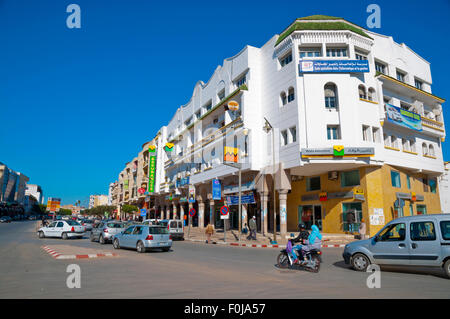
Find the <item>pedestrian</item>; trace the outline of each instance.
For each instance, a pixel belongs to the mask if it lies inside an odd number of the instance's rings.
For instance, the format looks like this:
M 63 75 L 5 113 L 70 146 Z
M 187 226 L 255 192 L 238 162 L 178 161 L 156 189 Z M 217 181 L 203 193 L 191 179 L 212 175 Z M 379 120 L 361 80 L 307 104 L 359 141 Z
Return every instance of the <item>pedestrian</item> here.
M 348 225 L 348 231 L 351 233 L 353 233 L 353 225 L 354 227 L 353 223 L 355 222 L 355 217 L 353 212 L 347 212 L 346 217 Z
M 211 243 L 211 237 L 214 233 L 214 227 L 210 224 L 212 223 L 208 223 L 207 227 L 206 228 L 205 233 L 207 237 L 206 243 L 209 244 Z
M 250 239 L 256 240 L 256 233 L 257 229 L 256 220 L 256 216 L 253 216 L 249 223 L 250 233 Z
M 363 218 L 362 220 L 361 218 L 361 222 L 359 228 L 359 233 L 361 237 L 361 241 L 362 240 L 366 239 L 366 225 Z

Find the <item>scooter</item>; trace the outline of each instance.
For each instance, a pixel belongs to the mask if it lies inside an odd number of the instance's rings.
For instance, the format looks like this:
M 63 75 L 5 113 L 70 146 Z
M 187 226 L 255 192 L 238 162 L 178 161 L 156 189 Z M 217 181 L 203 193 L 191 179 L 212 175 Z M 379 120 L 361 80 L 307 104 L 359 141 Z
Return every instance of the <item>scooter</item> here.
M 300 263 L 294 263 L 294 261 L 290 255 L 290 251 L 292 250 L 292 244 L 288 243 L 286 249 L 281 250 L 281 251 L 277 258 L 277 266 L 282 269 L 288 269 L 286 268 L 295 269 L 303 269 L 317 274 L 320 270 L 321 259 L 322 251 L 313 249 L 308 253 L 306 255 L 306 261 L 304 260 L 300 261 Z

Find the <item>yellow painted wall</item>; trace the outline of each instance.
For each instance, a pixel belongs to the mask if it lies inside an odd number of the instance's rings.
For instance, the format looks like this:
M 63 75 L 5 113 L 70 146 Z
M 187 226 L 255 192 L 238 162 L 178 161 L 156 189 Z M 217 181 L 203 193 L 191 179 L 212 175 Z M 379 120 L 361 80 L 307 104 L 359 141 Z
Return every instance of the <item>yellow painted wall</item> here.
M 370 221 L 369 214 L 373 214 L 374 208 L 383 208 L 386 224 L 393 219 L 394 204 L 397 192 L 409 193 L 414 192 L 418 195 L 423 195 L 425 199 L 423 202 L 419 202 L 413 203 L 414 210 L 414 214 L 417 214 L 417 204 L 421 204 L 426 205 L 428 214 L 439 213 L 441 212 L 438 187 L 436 193 L 424 192 L 422 182 L 418 179 L 424 175 L 420 175 L 410 173 L 406 170 L 394 168 L 388 165 L 378 167 L 363 167 L 358 169 L 360 174 L 360 186 L 341 188 L 340 175 L 338 179 L 333 181 L 328 180 L 328 173 L 321 174 L 321 191 L 306 192 L 306 177 L 300 181 L 292 182 L 292 188 L 287 199 L 287 221 L 288 231 L 296 231 L 299 222 L 298 215 L 298 206 L 303 205 L 321 205 L 322 209 L 322 221 L 324 233 L 343 233 L 342 217 L 343 203 L 361 202 L 363 217 L 367 226 L 368 235 L 372 236 L 384 226 L 370 226 Z M 351 198 L 347 199 L 330 199 L 324 202 L 316 201 L 308 201 L 302 202 L 300 198 L 304 195 L 318 194 L 322 192 L 332 193 L 333 192 L 347 192 L 352 191 L 356 188 L 364 190 L 365 201 L 363 202 Z M 401 188 L 392 187 L 391 180 L 391 169 L 400 172 Z M 409 216 L 409 205 L 410 201 L 405 200 L 404 216 Z M 411 176 L 411 189 L 407 189 L 406 172 Z

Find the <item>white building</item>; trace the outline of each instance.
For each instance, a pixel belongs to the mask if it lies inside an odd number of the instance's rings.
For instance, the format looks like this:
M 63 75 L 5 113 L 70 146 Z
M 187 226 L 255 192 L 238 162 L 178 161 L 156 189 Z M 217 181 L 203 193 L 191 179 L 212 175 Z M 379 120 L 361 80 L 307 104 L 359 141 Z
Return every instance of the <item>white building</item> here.
M 445 162 L 444 164 L 445 168 L 444 172 L 439 178 L 439 189 L 442 213 L 450 213 L 450 182 L 449 178 L 450 162 Z
M 34 197 L 39 204 L 43 204 L 44 202 L 44 198 L 42 189 L 39 185 L 31 184 L 26 184 L 26 186 L 25 195 L 32 196 Z
M 259 227 L 265 233 L 273 228 L 275 207 L 277 222 L 282 235 L 296 229 L 297 223 L 316 224 L 326 232 L 352 232 L 363 217 L 370 222 L 369 232 L 373 233 L 391 219 L 402 215 L 440 212 L 436 177 L 444 172 L 441 143 L 446 138 L 441 107 L 445 100 L 432 94 L 430 64 L 405 45 L 394 42 L 393 38 L 368 31 L 341 18 L 314 16 L 296 20 L 279 35 L 275 35 L 261 48 L 247 46 L 236 55 L 224 60 L 207 82 L 198 81 L 189 101 L 178 108 L 171 120 L 159 131 L 164 133 L 157 150 L 157 169 L 159 178 L 163 178 L 152 193 L 156 211 L 161 217 L 182 218 L 191 207 L 197 211 L 192 224 L 202 227 L 211 222 L 220 227 L 219 207 L 227 203 L 231 209 L 231 227 L 238 226 L 237 207 L 232 196 L 237 194 L 237 177 L 235 168 L 223 165 L 224 146 L 238 147 L 246 200 L 242 210 L 242 222 L 256 214 Z M 213 200 L 212 179 L 220 179 L 222 184 L 222 200 Z M 126 180 L 126 188 L 130 186 L 129 162 L 119 178 L 119 182 Z M 195 185 L 196 202 L 188 204 L 188 185 Z M 161 147 L 166 141 L 174 145 L 172 151 L 162 151 Z M 231 111 L 228 107 L 230 101 L 239 103 L 239 111 Z M 270 175 L 276 170 L 275 184 Z M 355 220 L 351 222 L 347 217 L 353 214 Z M 271 128 L 268 134 L 263 128 Z

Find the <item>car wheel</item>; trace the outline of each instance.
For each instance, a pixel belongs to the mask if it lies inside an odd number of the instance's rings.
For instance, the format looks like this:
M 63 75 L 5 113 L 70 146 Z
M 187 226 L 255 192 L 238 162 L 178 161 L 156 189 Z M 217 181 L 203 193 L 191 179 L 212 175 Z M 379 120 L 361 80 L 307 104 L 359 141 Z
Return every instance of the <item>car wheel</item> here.
M 103 245 L 105 244 L 105 241 L 103 236 L 101 234 L 99 238 L 99 243 Z
M 140 253 L 144 253 L 146 249 L 145 248 L 144 244 L 140 241 L 137 244 L 136 249 L 137 247 L 137 252 Z
M 354 255 L 351 260 L 351 263 L 354 269 L 357 271 L 365 272 L 370 264 L 370 260 L 364 255 L 360 253 L 358 253 Z
M 444 265 L 444 267 L 445 273 L 448 279 L 450 279 L 450 259 L 446 261 Z
M 113 247 L 116 249 L 120 249 L 119 240 L 118 239 L 114 239 L 113 243 Z
M 67 233 L 63 233 L 62 235 L 62 239 L 67 240 L 68 238 L 68 237 Z
M 161 249 L 165 252 L 168 252 L 170 249 L 170 247 L 165 247 L 167 248 L 163 248 Z
M 39 238 L 45 238 L 45 235 L 43 231 L 39 231 Z

